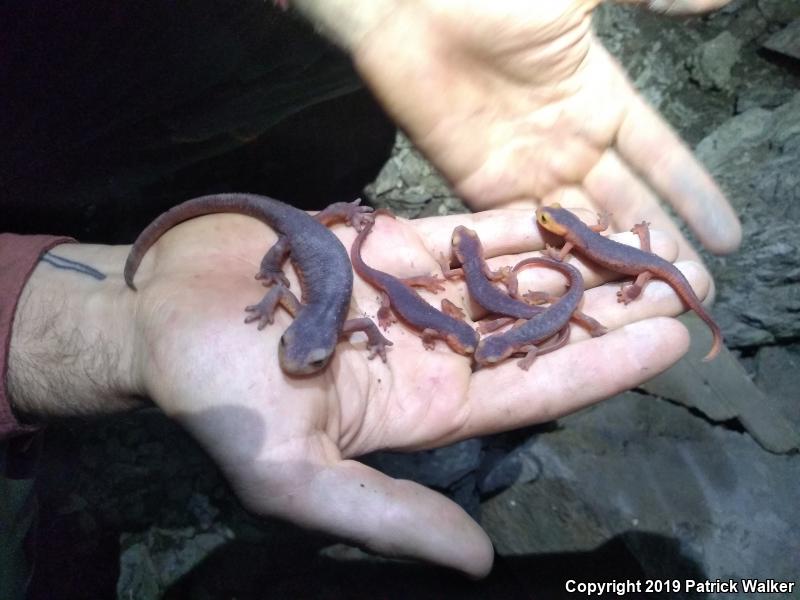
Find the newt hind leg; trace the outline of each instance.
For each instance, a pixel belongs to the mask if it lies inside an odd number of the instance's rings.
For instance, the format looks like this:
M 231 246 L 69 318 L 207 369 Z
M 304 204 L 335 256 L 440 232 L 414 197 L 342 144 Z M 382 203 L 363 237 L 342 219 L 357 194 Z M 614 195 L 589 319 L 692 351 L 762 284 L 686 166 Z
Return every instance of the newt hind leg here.
M 520 359 L 517 363 L 520 368 L 526 371 L 528 370 L 535 360 L 540 350 L 534 345 L 527 345 L 520 348 L 520 352 L 525 352 L 526 354 L 524 358 Z
M 446 289 L 442 284 L 445 282 L 445 279 L 434 275 L 420 275 L 401 279 L 402 282 L 410 287 L 418 287 L 423 288 L 430 292 L 435 294 Z
M 506 325 L 507 325 L 515 321 L 515 317 L 493 317 L 491 316 L 478 322 L 478 331 L 482 334 L 487 334 L 495 331 Z
M 627 286 L 623 284 L 622 288 L 617 292 L 617 301 L 621 303 L 628 304 L 640 296 L 646 283 L 652 278 L 652 272 L 646 271 L 638 275 L 634 283 L 627 285 Z
M 377 316 L 379 325 L 386 332 L 392 323 L 396 322 L 391 309 L 391 302 L 389 296 L 385 292 L 381 292 L 381 305 L 377 312 Z
M 538 346 L 532 344 L 524 346 L 519 349 L 520 352 L 525 352 L 526 356 L 517 362 L 520 368 L 527 371 L 538 356 L 554 351 L 566 345 L 569 339 L 570 331 L 569 325 L 567 325 L 554 336 L 545 342 L 545 344 Z
M 466 319 L 466 315 L 465 312 L 451 301 L 447 299 L 442 299 L 441 304 L 441 308 L 444 313 L 451 317 L 462 321 Z
M 421 339 L 423 346 L 426 350 L 433 350 L 435 347 L 435 343 L 437 339 L 441 339 L 441 334 L 437 330 L 430 328 L 425 328 L 421 333 Z
M 367 224 L 374 222 L 374 216 L 372 207 L 360 205 L 361 200 L 360 198 L 350 202 L 337 202 L 330 205 L 315 215 L 315 219 L 324 225 L 329 226 L 336 222 L 343 221 L 348 225 L 352 227 L 358 232 L 362 231 Z
M 618 302 L 627 304 L 639 297 L 643 290 L 645 285 L 652 277 L 652 273 L 646 271 L 639 274 L 634 283 L 627 286 L 623 285 L 621 289 L 617 294 Z M 641 250 L 648 252 L 652 252 L 651 247 L 649 223 L 644 221 L 631 227 L 631 232 L 639 237 Z
M 611 213 L 604 209 L 598 213 L 598 220 L 596 224 L 588 227 L 593 231 L 599 233 L 603 232 L 607 230 L 610 224 L 611 220 Z

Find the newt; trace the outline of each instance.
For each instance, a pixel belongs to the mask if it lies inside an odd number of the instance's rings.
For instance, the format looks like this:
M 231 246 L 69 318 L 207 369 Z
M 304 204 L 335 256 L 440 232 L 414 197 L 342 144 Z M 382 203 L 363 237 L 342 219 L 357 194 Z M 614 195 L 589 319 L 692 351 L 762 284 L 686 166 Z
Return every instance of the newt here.
M 669 284 L 687 306 L 697 314 L 709 327 L 713 336 L 712 347 L 702 361 L 707 362 L 716 357 L 723 345 L 721 330 L 694 292 L 686 277 L 670 262 L 651 252 L 648 224 L 643 222 L 633 227 L 631 231 L 639 236 L 641 249 L 614 241 L 600 234 L 608 225 L 608 217 L 602 217 L 597 225 L 588 226 L 570 211 L 556 204 L 538 208 L 536 212 L 537 223 L 544 229 L 565 238 L 565 243 L 557 255 L 561 261 L 574 249 L 598 265 L 619 273 L 636 277 L 635 281 L 617 292 L 618 301 L 627 304 L 639 296 L 648 280 L 654 277 L 662 280 Z
M 478 333 L 461 319 L 460 309 L 446 300 L 442 301 L 442 312 L 432 306 L 415 291 L 414 287 L 424 287 L 433 292 L 443 289 L 438 278 L 430 276 L 425 276 L 402 279 L 369 266 L 363 260 L 361 254 L 362 247 L 373 226 L 374 221 L 366 224 L 357 236 L 351 248 L 351 261 L 356 274 L 381 292 L 381 306 L 378 312 L 379 325 L 385 329 L 392 323 L 392 310 L 405 323 L 413 329 L 421 333 L 423 345 L 426 349 L 434 349 L 436 339 L 444 340 L 455 352 L 464 355 L 471 355 L 477 346 L 479 338 Z M 374 215 L 382 214 L 395 218 L 389 211 L 377 210 Z
M 346 319 L 351 299 L 353 276 L 346 250 L 340 241 L 326 226 L 342 220 L 359 230 L 373 219 L 369 208 L 358 206 L 359 201 L 333 204 L 313 217 L 305 212 L 272 198 L 251 194 L 219 194 L 194 198 L 172 208 L 155 219 L 136 239 L 127 258 L 124 273 L 125 281 L 131 289 L 136 290 L 133 279 L 139 265 L 149 248 L 167 231 L 180 223 L 199 216 L 220 213 L 234 213 L 254 217 L 278 232 L 278 240 L 262 259 L 257 277 L 266 286 L 273 286 L 258 304 L 245 307 L 251 314 L 245 319 L 246 323 L 258 320 L 260 330 L 273 320 L 274 313 L 280 303 L 295 319 L 281 337 L 278 353 L 281 368 L 289 375 L 306 375 L 319 372 L 328 365 L 340 336 L 362 330 L 368 335 L 367 346 L 372 359 L 376 354 L 386 361 L 386 347 L 392 343 L 384 338 L 373 322 L 366 318 Z M 289 282 L 281 268 L 288 257 L 299 275 L 302 302 L 289 289 Z
M 581 301 L 585 288 L 583 279 L 579 271 L 572 265 L 546 257 L 536 257 L 523 260 L 515 266 L 514 271 L 518 271 L 521 267 L 531 265 L 542 265 L 557 270 L 568 278 L 568 290 L 559 298 L 555 299 L 549 307 L 534 315 L 526 321 L 522 321 L 507 331 L 492 335 L 481 340 L 474 356 L 476 362 L 482 366 L 495 364 L 516 353 L 524 352 L 526 356 L 517 363 L 524 371 L 529 368 L 537 356 L 561 347 L 569 340 L 569 321 Z M 557 335 L 559 337 L 547 346 L 541 345 Z M 598 330 L 597 335 L 605 333 L 605 328 L 598 324 L 603 330 Z
M 452 252 L 461 267 L 454 269 L 442 269 L 446 278 L 453 278 L 463 276 L 470 294 L 477 304 L 495 316 L 502 315 L 506 317 L 480 322 L 479 333 L 487 333 L 518 319 L 529 319 L 547 309 L 537 304 L 553 301 L 552 297 L 541 293 L 530 293 L 526 294 L 535 304 L 531 304 L 517 297 L 517 284 L 516 273 L 523 264 L 519 264 L 512 270 L 507 267 L 493 272 L 486 261 L 482 244 L 475 231 L 460 225 L 454 229 L 451 240 Z M 593 337 L 606 333 L 607 329 L 596 320 L 576 309 L 572 316 L 573 320 L 588 330 Z M 502 280 L 509 293 L 503 291 L 492 283 Z

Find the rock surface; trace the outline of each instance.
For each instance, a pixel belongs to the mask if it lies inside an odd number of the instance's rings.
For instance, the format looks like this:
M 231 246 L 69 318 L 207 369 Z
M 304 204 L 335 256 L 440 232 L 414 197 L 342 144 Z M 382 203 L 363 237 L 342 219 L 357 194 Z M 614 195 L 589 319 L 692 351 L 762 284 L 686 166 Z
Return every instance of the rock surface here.
M 764 47 L 768 49 L 785 55 L 795 59 L 800 59 L 800 19 L 792 22 L 783 29 L 769 37 L 764 43 Z
M 691 58 L 687 65 L 692 75 L 692 79 L 698 83 L 702 89 L 711 90 L 730 90 L 732 81 L 731 71 L 738 60 L 742 42 L 728 31 L 724 31 L 711 40 L 702 44 Z
M 541 475 L 533 482 L 513 487 L 483 505 L 483 524 L 492 536 L 498 552 L 504 556 L 575 552 L 599 553 L 603 543 L 620 538 L 648 579 L 704 580 L 753 578 L 795 581 L 800 553 L 800 513 L 797 509 L 797 479 L 800 474 L 800 463 L 795 456 L 778 456 L 763 451 L 748 435 L 719 426 L 711 426 L 680 407 L 640 394 L 628 393 L 560 421 L 560 430 L 532 439 L 523 451 L 540 465 Z M 585 574 L 563 564 L 563 576 L 585 581 Z M 535 587 L 538 574 L 521 574 Z

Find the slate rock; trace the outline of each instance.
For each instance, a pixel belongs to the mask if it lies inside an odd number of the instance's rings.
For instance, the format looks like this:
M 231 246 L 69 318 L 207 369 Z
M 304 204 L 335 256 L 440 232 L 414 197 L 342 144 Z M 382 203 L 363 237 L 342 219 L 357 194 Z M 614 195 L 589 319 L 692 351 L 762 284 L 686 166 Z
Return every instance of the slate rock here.
M 479 438 L 473 438 L 439 448 L 409 453 L 391 452 L 377 452 L 361 458 L 362 462 L 394 478 L 411 480 L 442 492 L 464 509 L 470 515 L 477 519 L 480 512 L 480 499 L 476 474 L 480 466 L 482 442 Z
M 793 89 L 786 87 L 759 84 L 759 82 L 755 82 L 754 84 L 737 90 L 736 109 L 737 114 L 745 112 L 753 108 L 758 108 L 773 109 L 789 101 L 795 93 Z
M 746 168 L 749 173 L 757 170 L 761 164 L 748 164 L 749 157 L 754 157 L 762 159 L 773 154 L 779 154 L 784 145 L 800 133 L 800 92 L 795 92 L 789 100 L 773 110 L 753 109 L 732 117 L 704 138 L 695 149 L 696 155 L 713 174 L 722 178 L 741 176 L 739 167 Z
M 463 202 L 457 198 L 446 180 L 421 154 L 402 133 L 398 133 L 394 145 L 391 158 L 382 169 L 374 182 L 366 186 L 364 193 L 374 207 L 385 207 L 404 217 L 411 218 L 467 212 Z
M 498 457 L 482 475 L 479 480 L 478 490 L 482 496 L 490 496 L 506 489 L 516 483 L 524 483 L 535 480 L 540 475 L 540 469 L 537 463 L 532 460 L 527 448 L 532 441 L 521 445 L 508 451 L 502 452 Z M 484 457 L 484 463 L 488 462 Z
M 800 449 L 800 428 L 789 423 L 777 402 L 763 393 L 752 381 L 749 375 L 730 352 L 724 348 L 714 360 L 706 363 L 701 360 L 710 345 L 711 337 L 705 325 L 695 315 L 685 315 L 680 319 L 689 328 L 692 339 L 692 345 L 688 353 L 675 365 L 660 375 L 644 383 L 641 388 L 650 393 L 698 410 L 712 420 L 720 423 L 735 420 L 763 447 L 770 452 L 785 453 Z
M 766 18 L 775 23 L 787 23 L 795 19 L 800 18 L 800 0 L 758 0 L 757 5 Z
M 765 346 L 759 349 L 755 357 L 755 382 L 780 408 L 782 414 L 796 430 L 800 430 L 800 389 L 798 389 L 798 375 L 800 371 L 800 344 L 796 343 L 780 346 Z
M 627 393 L 559 421 L 562 428 L 541 436 L 528 449 L 543 471 L 537 481 L 513 487 L 483 504 L 483 523 L 501 554 L 518 556 L 545 551 L 574 554 L 577 550 L 594 549 L 610 539 L 638 540 L 634 547 L 636 557 L 648 577 L 669 577 L 668 565 L 703 574 L 710 579 L 752 577 L 797 580 L 797 558 L 800 554 L 800 513 L 797 509 L 797 485 L 800 469 L 799 457 L 766 453 L 747 436 L 698 418 L 685 409 L 643 394 Z
M 699 47 L 688 62 L 688 66 L 692 73 L 693 77 L 703 89 L 729 90 L 731 86 L 731 70 L 739 59 L 739 54 L 743 43 L 728 31 L 724 31 Z
M 534 483 L 514 485 L 504 492 L 485 502 L 482 507 L 482 525 L 492 540 L 496 553 L 503 557 L 594 549 L 612 536 L 612 532 L 576 488 L 563 478 L 546 475 Z
M 775 52 L 800 60 L 800 19 L 793 21 L 783 29 L 770 36 L 764 43 L 764 47 Z
M 393 157 L 386 162 L 374 181 L 367 187 L 371 190 L 371 194 L 375 196 L 381 196 L 397 189 L 402 188 L 404 184 L 401 175 L 400 167 L 397 158 Z
M 728 120 L 698 144 L 696 153 L 720 183 L 741 216 L 743 225 L 743 243 L 739 251 L 723 259 L 709 257 L 709 263 L 718 285 L 718 295 L 714 313 L 723 329 L 729 347 L 746 348 L 796 339 L 800 333 L 800 319 L 795 318 L 800 308 L 800 285 L 796 260 L 800 247 L 800 229 L 796 225 L 800 215 L 800 205 L 797 201 L 800 190 L 800 175 L 795 165 L 800 164 L 800 93 L 795 93 L 790 100 L 773 110 L 753 108 Z
M 363 457 L 361 461 L 395 478 L 407 479 L 442 490 L 451 487 L 470 473 L 476 471 L 480 463 L 482 442 L 477 437 L 440 448 L 410 453 L 380 452 Z
M 189 499 L 187 509 L 196 519 L 200 528 L 206 530 L 212 526 L 220 513 L 220 510 L 214 506 L 206 495 L 198 493 L 194 493 Z
M 777 223 L 764 219 L 763 224 L 756 228 L 746 227 L 747 237 L 744 250 L 731 258 L 717 271 L 720 281 L 724 283 L 715 312 L 730 344 L 734 347 L 750 347 L 793 340 L 800 334 L 800 319 L 795 318 L 800 309 L 800 281 L 797 258 L 800 247 L 800 232 L 795 224 L 788 222 Z M 743 280 L 737 273 L 748 273 L 747 279 Z M 784 214 L 798 211 L 800 207 L 796 206 Z
M 120 574 L 117 586 L 117 598 L 137 598 L 137 600 L 159 600 L 169 588 L 199 564 L 217 548 L 233 539 L 233 533 L 224 527 L 211 531 L 198 532 L 192 528 L 166 529 L 153 527 L 143 532 L 122 534 L 121 541 Z

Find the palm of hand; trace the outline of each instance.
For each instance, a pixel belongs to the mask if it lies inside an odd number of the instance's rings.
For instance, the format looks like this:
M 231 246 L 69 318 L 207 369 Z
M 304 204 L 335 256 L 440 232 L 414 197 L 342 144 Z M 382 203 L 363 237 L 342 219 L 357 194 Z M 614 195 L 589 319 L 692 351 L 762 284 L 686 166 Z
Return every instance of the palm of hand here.
M 394 480 L 351 459 L 377 449 L 411 449 L 437 446 L 475 435 L 517 427 L 570 412 L 635 384 L 675 361 L 685 350 L 685 334 L 679 325 L 663 324 L 641 338 L 613 334 L 575 344 L 538 360 L 525 374 L 512 362 L 473 374 L 469 358 L 455 354 L 440 341 L 434 351 L 424 351 L 419 338 L 399 323 L 391 326 L 386 336 L 393 341 L 386 363 L 368 359 L 363 338 L 341 343 L 328 369 L 310 378 L 289 378 L 281 372 L 277 359 L 277 343 L 290 318 L 281 312 L 262 332 L 244 322 L 244 306 L 256 302 L 264 290 L 252 279 L 264 252 L 276 238 L 260 222 L 236 215 L 215 215 L 189 221 L 168 232 L 146 257 L 139 275 L 137 359 L 145 392 L 169 415 L 186 427 L 218 462 L 245 505 L 255 513 L 273 515 L 361 542 L 380 552 L 415 556 L 482 575 L 491 564 L 491 547 L 485 534 L 459 507 L 433 491 L 413 483 Z M 492 254 L 515 253 L 532 244 L 530 213 L 499 211 L 481 215 L 425 219 L 412 222 L 380 218 L 363 251 L 368 264 L 400 276 L 432 273 L 456 223 L 477 227 Z M 640 305 L 645 312 L 619 312 L 613 287 L 597 297 L 597 307 L 607 305 L 606 324 L 620 326 L 634 318 L 679 312 L 682 307 L 668 291 L 661 300 Z M 378 292 L 356 277 L 351 317 L 374 316 L 379 305 Z M 444 296 L 463 306 L 464 289 L 448 282 Z M 339 227 L 335 230 L 348 247 L 355 234 L 350 228 Z M 619 358 L 610 368 L 603 357 L 611 355 Z M 300 290 L 292 274 L 292 290 Z M 575 368 L 577 377 L 565 378 Z
M 738 220 L 719 189 L 670 128 L 636 93 L 621 68 L 591 32 L 590 14 L 597 0 L 559 0 L 555 2 L 462 2 L 454 0 L 430 0 L 401 4 L 355 48 L 356 65 L 387 108 L 414 141 L 474 208 L 488 208 L 514 202 L 550 202 L 556 200 L 567 206 L 610 212 L 613 226 L 623 229 L 643 218 L 678 239 L 680 257 L 699 261 L 699 257 L 659 204 L 657 193 L 674 207 L 708 248 L 722 253 L 736 248 L 741 235 Z M 707 8 L 706 3 L 696 0 L 696 9 Z
M 158 246 L 156 271 L 141 289 L 141 314 L 147 321 L 147 355 L 153 357 L 146 370 L 154 378 L 147 387 L 155 387 L 154 398 L 173 394 L 178 405 L 191 396 L 193 407 L 165 406 L 168 412 L 218 403 L 214 398 L 255 398 L 252 407 L 266 423 L 275 419 L 268 413 L 302 390 L 311 409 L 290 433 L 283 424 L 280 431 L 293 438 L 318 428 L 340 448 L 343 456 L 360 455 L 382 447 L 422 447 L 437 443 L 446 424 L 453 422 L 453 413 L 463 401 L 471 372 L 470 359 L 454 353 L 441 341 L 434 352 L 424 351 L 418 336 L 400 324 L 393 324 L 384 334 L 393 341 L 385 365 L 379 359 L 369 360 L 364 338 L 357 333 L 351 342 L 341 341 L 330 368 L 310 378 L 292 378 L 281 372 L 276 357 L 279 338 L 292 318 L 279 308 L 274 323 L 259 331 L 254 324 L 244 325 L 244 306 L 266 291 L 253 278 L 260 257 L 271 244 L 269 231 L 258 222 L 232 214 L 193 220 L 170 231 Z M 439 267 L 418 239 L 406 242 L 407 253 L 384 253 L 382 243 L 367 244 L 378 267 L 396 273 L 427 262 L 431 272 Z M 375 316 L 379 303 L 378 293 L 370 286 L 356 278 L 350 317 Z M 432 418 L 431 398 L 438 397 L 451 407 Z M 300 285 L 294 273 L 289 273 L 293 290 L 299 296 Z M 350 243 L 354 234 L 343 227 L 338 230 Z M 327 422 L 320 426 L 316 413 L 324 413 Z M 198 390 L 211 397 L 206 401 L 196 398 Z M 388 235 L 382 226 L 376 237 Z M 386 424 L 377 429 L 373 422 Z M 292 410 L 299 402 L 290 401 Z
M 623 118 L 624 103 L 610 101 L 632 94 L 624 78 L 591 36 L 589 3 L 565 1 L 540 3 L 534 11 L 527 2 L 430 2 L 429 31 L 418 25 L 425 20 L 411 14 L 407 20 L 419 29 L 404 43 L 420 45 L 419 63 L 404 65 L 409 72 L 398 69 L 375 69 L 375 85 L 388 105 L 407 126 L 414 141 L 435 160 L 462 195 L 480 207 L 490 207 L 502 202 L 543 197 L 558 187 L 581 182 L 613 140 Z M 384 26 L 399 35 L 408 35 L 402 18 L 394 18 Z M 363 61 L 383 60 L 380 55 L 367 54 Z M 405 94 L 395 93 L 400 82 L 404 82 Z M 369 62 L 362 62 L 362 70 L 372 73 Z
M 341 343 L 328 369 L 310 378 L 289 378 L 281 371 L 276 357 L 279 338 L 291 318 L 279 309 L 275 322 L 259 332 L 254 324 L 244 325 L 244 306 L 257 300 L 265 290 L 252 279 L 262 255 L 275 239 L 260 222 L 236 215 L 217 215 L 192 220 L 169 231 L 147 257 L 137 278 L 141 341 L 138 349 L 145 391 L 170 416 L 186 427 L 218 462 L 247 507 L 257 513 L 279 515 L 302 524 L 335 531 L 337 526 L 318 505 L 336 504 L 343 494 L 373 492 L 347 508 L 347 535 L 352 538 L 362 511 L 370 502 L 376 507 L 385 502 L 385 494 L 416 495 L 418 485 L 400 484 L 347 458 L 381 448 L 434 446 L 453 433 L 458 411 L 464 408 L 470 373 L 469 359 L 454 354 L 440 343 L 434 352 L 424 352 L 418 338 L 395 323 L 386 335 L 393 340 L 386 365 L 378 359 L 368 360 L 363 339 Z M 356 281 L 353 303 L 375 315 L 378 294 L 366 284 Z M 290 273 L 293 291 L 299 292 L 298 280 Z M 352 241 L 353 232 L 341 227 L 342 235 Z M 446 511 L 462 517 L 458 508 L 450 505 Z M 419 259 L 419 247 L 405 256 Z

